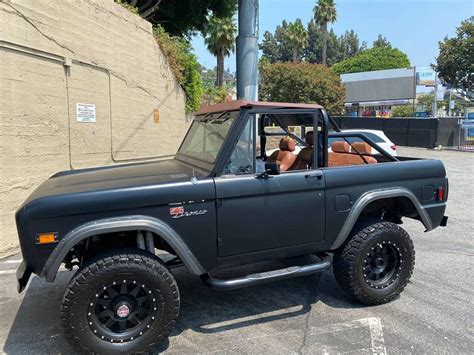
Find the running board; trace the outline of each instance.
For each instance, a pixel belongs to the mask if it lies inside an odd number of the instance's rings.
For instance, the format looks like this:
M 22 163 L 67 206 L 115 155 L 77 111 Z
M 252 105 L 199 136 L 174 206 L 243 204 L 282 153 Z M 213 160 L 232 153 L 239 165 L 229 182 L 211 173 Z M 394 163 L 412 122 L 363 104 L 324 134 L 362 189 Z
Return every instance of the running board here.
M 203 281 L 209 286 L 221 290 L 229 290 L 263 283 L 278 280 L 301 276 L 324 271 L 328 269 L 331 265 L 331 258 L 327 255 L 323 255 L 320 262 L 313 264 L 297 266 L 293 266 L 281 269 L 274 270 L 266 272 L 252 274 L 242 277 L 231 279 L 218 279 L 214 278 L 208 274 L 202 276 Z

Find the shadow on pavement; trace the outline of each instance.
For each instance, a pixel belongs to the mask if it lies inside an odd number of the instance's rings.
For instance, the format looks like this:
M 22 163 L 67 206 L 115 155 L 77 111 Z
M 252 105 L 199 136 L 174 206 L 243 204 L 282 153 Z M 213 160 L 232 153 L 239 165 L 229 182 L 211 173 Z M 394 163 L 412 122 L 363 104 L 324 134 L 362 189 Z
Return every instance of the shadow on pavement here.
M 219 291 L 209 288 L 202 283 L 199 277 L 189 274 L 185 268 L 173 269 L 180 290 L 181 308 L 180 315 L 171 337 L 179 336 L 182 332 L 189 329 L 201 333 L 217 333 L 302 315 L 310 312 L 313 305 L 320 302 L 336 308 L 357 308 L 361 306 L 347 297 L 336 283 L 331 270 L 322 273 L 229 291 Z M 38 277 L 33 276 L 9 333 L 3 350 L 8 354 L 70 353 L 71 349 L 63 336 L 59 315 L 59 308 L 65 288 L 74 272 L 61 271 L 54 284 L 48 284 Z M 159 351 L 165 351 L 169 345 L 168 340 L 160 346 Z

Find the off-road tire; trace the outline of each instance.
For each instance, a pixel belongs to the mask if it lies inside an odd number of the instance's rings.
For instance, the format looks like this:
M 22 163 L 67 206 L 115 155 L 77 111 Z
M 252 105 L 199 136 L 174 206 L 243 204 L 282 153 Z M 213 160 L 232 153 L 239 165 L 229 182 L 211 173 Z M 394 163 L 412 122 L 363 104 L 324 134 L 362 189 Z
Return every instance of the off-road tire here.
M 149 353 L 167 338 L 173 327 L 179 314 L 180 300 L 179 291 L 173 276 L 161 260 L 151 254 L 134 249 L 112 251 L 97 257 L 86 264 L 74 275 L 65 292 L 61 307 L 62 326 L 67 339 L 76 349 L 86 353 L 108 354 L 113 353 Z M 97 333 L 97 318 L 91 319 L 91 314 L 96 309 L 93 305 L 94 299 L 105 285 L 111 285 L 117 290 L 115 283 L 123 280 L 134 283 L 126 288 L 125 297 L 131 296 L 134 291 L 134 284 L 138 283 L 142 288 L 139 295 L 151 295 L 148 319 L 150 323 L 146 324 L 142 335 L 124 340 L 101 338 L 101 332 Z M 108 294 L 104 292 L 104 297 L 112 299 Z M 123 291 L 119 288 L 119 297 Z M 114 318 L 119 316 L 113 312 Z
M 399 295 L 405 288 L 412 274 L 415 262 L 415 253 L 413 243 L 407 232 L 399 226 L 390 222 L 370 220 L 372 221 L 363 221 L 355 226 L 348 239 L 334 254 L 333 266 L 335 277 L 338 283 L 345 292 L 360 302 L 367 305 L 377 305 L 387 303 Z M 379 250 L 383 256 L 382 250 L 387 250 L 392 254 L 394 273 L 384 284 L 384 279 L 373 281 L 369 276 L 376 277 L 373 270 L 380 270 L 372 261 L 372 255 Z M 397 253 L 399 257 L 399 264 L 396 263 Z

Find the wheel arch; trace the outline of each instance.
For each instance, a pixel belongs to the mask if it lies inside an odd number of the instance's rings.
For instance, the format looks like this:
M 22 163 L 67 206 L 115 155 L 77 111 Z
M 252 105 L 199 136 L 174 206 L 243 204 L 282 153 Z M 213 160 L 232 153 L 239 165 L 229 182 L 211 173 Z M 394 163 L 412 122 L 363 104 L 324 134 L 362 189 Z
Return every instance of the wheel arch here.
M 412 205 L 425 228 L 428 231 L 433 229 L 432 223 L 430 218 L 426 211 L 412 191 L 402 187 L 394 187 L 396 188 L 379 189 L 366 192 L 355 202 L 346 220 L 337 237 L 329 249 L 334 250 L 340 247 L 348 237 L 351 231 L 363 213 L 365 209 L 373 203 L 380 200 L 395 199 L 400 199 L 403 201 Z
M 102 234 L 139 230 L 145 232 L 149 231 L 161 237 L 176 253 L 191 273 L 198 275 L 204 274 L 206 271 L 194 256 L 180 236 L 167 224 L 159 219 L 148 216 L 135 215 L 137 216 L 129 216 L 109 218 L 88 222 L 73 229 L 62 238 L 47 260 L 41 274 L 47 282 L 53 282 L 61 264 L 71 249 L 79 243 L 84 240 L 95 235 Z

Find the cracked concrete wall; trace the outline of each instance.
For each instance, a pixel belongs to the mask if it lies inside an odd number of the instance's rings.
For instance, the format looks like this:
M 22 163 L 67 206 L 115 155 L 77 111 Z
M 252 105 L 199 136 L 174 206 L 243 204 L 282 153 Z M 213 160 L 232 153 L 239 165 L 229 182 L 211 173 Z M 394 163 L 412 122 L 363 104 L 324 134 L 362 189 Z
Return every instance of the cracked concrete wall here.
M 185 112 L 185 94 L 172 74 L 165 58 L 153 37 L 151 25 L 147 22 L 110 0 L 0 0 L 0 222 L 1 232 L 0 255 L 14 252 L 19 248 L 13 214 L 26 197 L 43 181 L 56 172 L 76 168 L 124 163 L 136 160 L 165 157 L 174 154 L 189 124 Z M 76 103 L 87 103 L 96 105 L 96 123 L 78 122 L 76 118 Z

